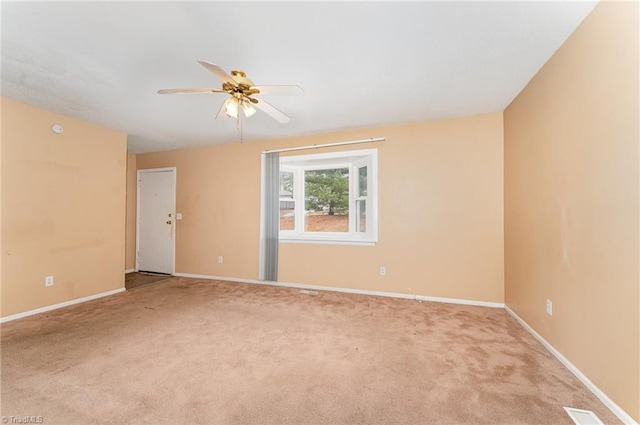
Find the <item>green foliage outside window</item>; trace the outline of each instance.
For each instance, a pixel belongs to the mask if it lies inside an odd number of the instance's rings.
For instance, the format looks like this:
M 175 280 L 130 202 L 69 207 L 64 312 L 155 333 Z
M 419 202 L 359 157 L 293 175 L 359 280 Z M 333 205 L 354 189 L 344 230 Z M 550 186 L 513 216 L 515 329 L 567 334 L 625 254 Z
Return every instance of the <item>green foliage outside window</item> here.
M 339 169 L 311 170 L 305 171 L 305 179 L 306 209 L 310 211 L 325 212 L 329 215 L 339 215 L 348 214 L 349 208 L 349 168 L 341 168 Z

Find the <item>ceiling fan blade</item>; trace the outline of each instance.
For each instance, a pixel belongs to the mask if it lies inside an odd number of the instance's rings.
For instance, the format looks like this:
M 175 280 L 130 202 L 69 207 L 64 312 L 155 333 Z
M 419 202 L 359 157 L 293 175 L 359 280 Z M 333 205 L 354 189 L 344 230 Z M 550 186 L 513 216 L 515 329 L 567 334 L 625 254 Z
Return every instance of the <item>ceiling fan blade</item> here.
M 237 85 L 230 75 L 225 72 L 222 68 L 217 65 L 204 61 L 200 60 L 198 62 L 212 73 L 222 80 L 224 82 L 232 83 L 235 87 Z
M 175 89 L 164 89 L 158 90 L 157 94 L 191 94 L 212 93 L 225 93 L 223 90 L 210 88 L 177 88 Z
M 261 110 L 273 118 L 277 121 L 284 124 L 289 122 L 290 118 L 270 104 L 260 98 L 257 103 L 254 104 L 255 107 Z
M 300 95 L 304 94 L 304 90 L 300 86 L 294 85 L 263 85 L 251 87 L 252 89 L 256 89 L 260 90 L 260 95 Z

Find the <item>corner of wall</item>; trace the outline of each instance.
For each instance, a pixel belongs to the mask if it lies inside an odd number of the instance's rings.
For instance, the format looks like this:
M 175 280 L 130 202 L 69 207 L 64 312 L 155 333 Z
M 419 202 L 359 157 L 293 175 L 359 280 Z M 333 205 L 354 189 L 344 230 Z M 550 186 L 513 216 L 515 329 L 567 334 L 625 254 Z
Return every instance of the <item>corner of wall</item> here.
M 137 155 L 132 153 L 127 153 L 126 180 L 126 220 L 125 243 L 125 270 L 134 270 L 136 266 L 136 248 L 137 204 Z

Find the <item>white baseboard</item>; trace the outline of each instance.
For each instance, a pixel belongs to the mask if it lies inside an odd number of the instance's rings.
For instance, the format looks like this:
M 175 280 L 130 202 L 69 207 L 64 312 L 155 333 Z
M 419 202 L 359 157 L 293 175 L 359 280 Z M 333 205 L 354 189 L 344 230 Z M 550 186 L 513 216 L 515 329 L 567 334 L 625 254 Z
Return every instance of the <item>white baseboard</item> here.
M 125 272 L 125 274 L 127 274 L 131 273 L 136 272 L 136 269 L 126 269 Z
M 116 294 L 125 291 L 125 287 L 113 290 L 104 292 L 97 294 L 64 302 L 40 308 L 16 314 L 0 318 L 0 323 L 4 323 L 37 314 L 69 306 L 104 297 Z
M 413 298 L 420 301 L 425 301 L 447 303 L 477 306 L 495 308 L 504 308 L 504 303 L 470 300 L 453 298 L 449 298 L 426 296 L 417 295 Z
M 583 373 L 554 347 L 539 334 L 527 323 L 505 304 L 505 310 L 513 317 L 553 355 L 571 372 L 608 408 L 626 425 L 639 425 L 636 421 L 619 406 L 613 401 L 601 390 Z
M 175 273 L 174 276 L 183 277 L 227 281 L 276 286 L 312 290 L 327 291 L 377 296 L 389 297 L 393 298 L 412 299 L 422 301 L 438 302 L 498 308 L 504 308 L 504 303 L 479 301 L 451 298 L 447 298 L 424 296 L 411 294 L 387 292 L 345 288 L 282 282 L 264 281 L 248 279 L 185 273 Z

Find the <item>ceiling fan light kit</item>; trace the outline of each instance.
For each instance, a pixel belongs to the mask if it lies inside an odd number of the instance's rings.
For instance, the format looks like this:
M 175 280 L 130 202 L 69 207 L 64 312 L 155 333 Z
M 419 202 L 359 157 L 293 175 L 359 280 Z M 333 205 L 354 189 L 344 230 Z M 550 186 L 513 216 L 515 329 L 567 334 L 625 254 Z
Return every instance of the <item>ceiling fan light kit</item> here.
M 239 100 L 235 97 L 230 97 L 225 101 L 223 105 L 225 113 L 228 117 L 237 117 L 238 115 L 238 106 Z
M 241 106 L 241 108 L 246 117 L 248 118 L 252 116 L 257 112 L 250 102 L 244 101 L 242 101 Z
M 229 75 L 217 65 L 204 61 L 197 61 L 203 66 L 219 78 L 222 82 L 221 89 L 207 88 L 163 89 L 159 90 L 158 94 L 191 94 L 214 93 L 225 93 L 230 96 L 222 105 L 215 119 L 225 119 L 229 117 L 239 118 L 240 109 L 247 118 L 253 116 L 259 109 L 277 121 L 284 124 L 290 121 L 289 117 L 264 100 L 253 97 L 260 94 L 277 95 L 288 95 L 303 94 L 303 90 L 299 86 L 293 85 L 267 86 L 255 86 L 253 82 L 246 77 L 246 73 L 240 70 L 232 70 Z

